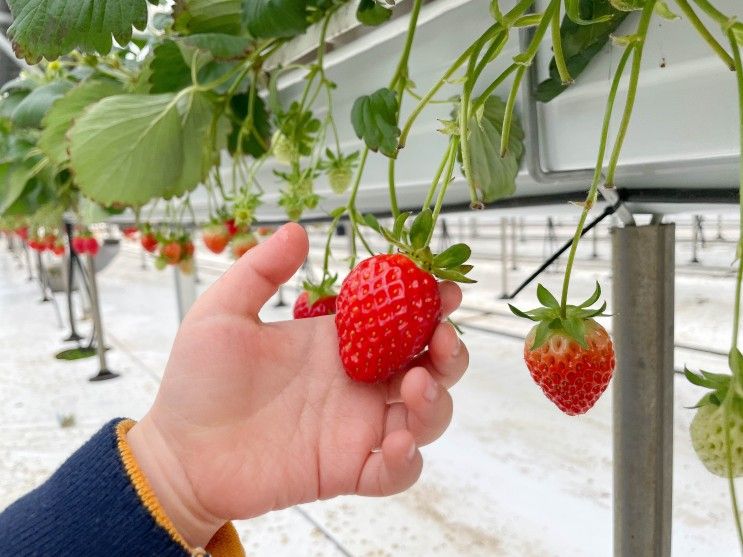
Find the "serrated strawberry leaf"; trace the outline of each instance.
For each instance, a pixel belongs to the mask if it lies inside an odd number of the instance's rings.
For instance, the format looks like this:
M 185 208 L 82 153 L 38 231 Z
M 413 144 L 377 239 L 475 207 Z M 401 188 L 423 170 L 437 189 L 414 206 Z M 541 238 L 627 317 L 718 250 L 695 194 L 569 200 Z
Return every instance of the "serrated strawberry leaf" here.
M 250 34 L 256 38 L 290 38 L 302 33 L 307 29 L 309 22 L 307 11 L 307 0 L 243 0 L 243 21 Z
M 11 118 L 14 124 L 19 127 L 37 128 L 41 126 L 42 119 L 56 100 L 60 98 L 73 87 L 73 83 L 66 81 L 55 81 L 50 83 L 36 88 L 29 93 L 15 108 L 12 114 Z
M 243 56 L 248 50 L 254 41 L 247 37 L 243 37 L 220 33 L 201 33 L 180 38 L 178 42 L 187 47 L 207 52 L 217 59 L 231 59 Z
M 265 102 L 260 96 L 255 96 L 253 103 L 253 112 L 251 124 L 243 133 L 241 151 L 259 159 L 267 151 L 271 142 L 272 129 L 269 114 Z M 240 131 L 247 117 L 250 104 L 248 93 L 241 93 L 232 96 L 230 100 L 230 107 L 233 113 L 232 126 L 228 139 L 228 151 L 234 155 L 238 149 L 238 139 L 240 135 Z
M 49 158 L 54 163 L 61 164 L 68 159 L 68 141 L 66 135 L 73 122 L 87 107 L 103 98 L 123 93 L 123 89 L 120 83 L 110 80 L 91 80 L 82 83 L 69 91 L 62 97 L 55 101 L 43 120 L 44 128 L 38 140 L 38 146 Z
M 192 83 L 190 68 L 184 59 L 181 50 L 175 41 L 167 39 L 154 47 L 149 63 L 150 74 L 149 78 L 150 88 L 149 92 L 155 94 L 179 91 Z
M 425 209 L 418 214 L 414 220 L 410 229 L 410 242 L 413 249 L 420 249 L 424 247 L 430 233 L 433 223 L 432 213 L 430 209 Z
M 434 266 L 443 268 L 452 269 L 459 267 L 468 260 L 471 254 L 471 250 L 469 246 L 460 242 L 451 246 L 439 254 L 435 256 L 433 262 Z
M 390 158 L 395 158 L 398 150 L 398 140 L 400 132 L 397 122 L 399 107 L 395 93 L 388 88 L 382 88 L 369 95 L 358 97 L 352 106 L 351 119 L 354 130 L 358 138 L 363 139 L 369 149 L 375 152 L 379 151 Z
M 81 0 L 73 2 L 66 0 L 7 0 L 14 20 L 7 33 L 8 37 L 13 43 L 16 54 L 31 63 L 36 63 L 43 57 L 49 61 L 75 50 L 107 54 L 111 49 L 113 36 L 122 45 L 128 43 L 132 35 L 132 27 L 143 31 L 147 23 L 147 6 L 145 0 Z
M 392 15 L 392 10 L 384 7 L 374 0 L 360 0 L 356 13 L 356 16 L 359 22 L 368 26 L 377 26 L 389 20 Z
M 242 21 L 242 0 L 175 0 L 173 11 L 173 28 L 181 34 L 204 33 L 221 33 L 236 35 L 240 33 Z
M 537 289 L 537 297 L 539 301 L 543 305 L 548 308 L 556 309 L 560 307 L 560 305 L 556 298 L 541 284 L 538 284 Z

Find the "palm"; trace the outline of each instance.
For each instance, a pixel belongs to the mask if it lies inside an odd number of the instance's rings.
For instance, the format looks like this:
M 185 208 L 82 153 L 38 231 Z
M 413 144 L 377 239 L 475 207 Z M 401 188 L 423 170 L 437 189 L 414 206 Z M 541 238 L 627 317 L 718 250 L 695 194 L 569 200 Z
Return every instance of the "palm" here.
M 345 376 L 339 360 L 333 317 L 265 324 L 246 318 L 229 316 L 184 324 L 176 344 L 161 391 L 162 416 L 189 437 L 189 456 L 183 462 L 192 485 L 199 486 L 199 498 L 208 510 L 218 516 L 247 517 L 298 503 L 355 491 L 362 468 L 371 450 L 379 447 L 382 440 L 387 399 L 385 386 L 354 383 Z M 205 427 L 219 433 L 208 437 L 198 435 Z M 213 365 L 214 354 L 224 354 L 219 367 Z M 186 339 L 203 338 L 197 346 Z M 202 459 L 205 454 L 212 455 L 205 467 Z

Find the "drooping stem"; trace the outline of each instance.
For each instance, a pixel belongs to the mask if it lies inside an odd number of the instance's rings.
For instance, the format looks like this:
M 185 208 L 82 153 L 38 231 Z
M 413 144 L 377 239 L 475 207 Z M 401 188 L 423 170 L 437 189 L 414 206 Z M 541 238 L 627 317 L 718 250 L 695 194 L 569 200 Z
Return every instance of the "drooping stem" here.
M 559 6 L 555 9 L 552 15 L 551 28 L 551 35 L 553 47 L 553 52 L 556 65 L 561 81 L 563 85 L 571 84 L 573 81 L 572 77 L 567 67 L 564 55 L 560 30 L 560 10 Z
M 617 66 L 607 100 L 604 116 L 597 159 L 593 179 L 586 198 L 579 222 L 574 235 L 567 260 L 561 295 L 561 314 L 566 317 L 567 302 L 570 278 L 577 248 L 588 213 L 597 194 L 598 186 L 600 182 L 607 143 L 609 127 L 618 88 L 627 63 L 636 43 L 630 43 L 625 50 Z
M 425 200 L 422 206 L 422 209 L 430 208 L 431 203 L 435 194 L 436 190 L 449 158 L 451 145 L 451 140 L 446 150 L 430 186 Z
M 729 69 L 734 70 L 734 61 L 722 46 L 712 35 L 691 7 L 687 0 L 676 0 L 677 4 L 686 17 L 702 38 L 712 49 Z
M 653 11 L 656 1 L 650 0 L 643 9 L 639 23 L 635 39 L 636 44 L 633 55 L 633 61 L 630 73 L 630 77 L 624 111 L 610 159 L 606 177 L 606 183 L 607 187 L 613 187 L 614 183 L 614 177 L 619 157 L 628 128 L 632 113 L 636 96 L 644 47 L 650 21 L 652 17 Z
M 433 235 L 448 187 L 452 180 L 454 166 L 456 159 L 456 155 L 460 138 L 458 136 L 454 136 L 451 141 L 448 151 L 448 162 L 441 187 L 438 194 L 437 199 L 432 215 L 432 223 L 425 246 L 429 244 Z
M 514 63 L 509 66 L 494 80 L 492 81 L 472 103 L 470 110 L 470 112 L 475 113 L 485 103 L 487 99 L 502 83 L 508 76 L 520 67 L 518 64 Z
M 740 313 L 741 305 L 741 284 L 743 276 L 743 228 L 743 154 L 740 159 L 739 180 L 739 212 L 741 229 L 738 242 L 737 252 L 738 266 L 735 295 L 732 338 L 731 351 L 737 349 L 739 336 Z M 741 60 L 740 48 L 737 43 L 732 31 L 728 31 L 728 36 L 732 47 L 738 92 L 740 127 L 740 148 L 743 153 L 743 64 Z M 737 378 L 738 385 L 743 385 L 743 378 Z
M 519 65 L 516 71 L 511 89 L 508 96 L 505 111 L 501 138 L 500 153 L 501 158 L 506 156 L 510 139 L 510 133 L 516 98 L 520 87 L 521 81 L 528 66 Z

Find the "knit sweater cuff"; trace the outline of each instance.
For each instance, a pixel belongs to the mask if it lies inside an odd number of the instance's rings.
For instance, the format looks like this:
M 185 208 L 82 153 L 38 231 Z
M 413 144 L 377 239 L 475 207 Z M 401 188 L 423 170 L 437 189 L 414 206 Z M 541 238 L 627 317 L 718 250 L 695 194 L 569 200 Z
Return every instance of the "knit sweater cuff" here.
M 182 557 L 192 555 L 205 555 L 205 551 L 189 547 L 165 513 L 133 456 L 126 439 L 126 433 L 134 425 L 134 421 L 118 419 L 108 423 L 62 465 L 45 483 L 13 504 L 0 514 L 0 535 L 4 553 L 22 555 L 82 555 Z M 228 523 L 218 531 L 205 549 L 212 557 L 244 557 L 244 552 L 234 527 Z

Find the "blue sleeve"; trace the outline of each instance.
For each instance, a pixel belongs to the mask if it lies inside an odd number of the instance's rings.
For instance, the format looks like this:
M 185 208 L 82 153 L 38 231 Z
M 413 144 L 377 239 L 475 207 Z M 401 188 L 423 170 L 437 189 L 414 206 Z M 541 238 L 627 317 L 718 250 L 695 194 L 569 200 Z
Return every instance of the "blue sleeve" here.
M 124 556 L 179 557 L 193 555 L 207 555 L 205 550 L 191 549 L 174 529 L 157 502 L 126 444 L 126 432 L 134 424 L 129 420 L 113 420 L 107 424 L 65 462 L 46 482 L 11 505 L 0 514 L 0 546 L 4 555 L 75 557 L 90 555 L 111 557 Z M 232 525 L 228 524 L 218 532 L 219 547 L 206 547 L 214 555 L 245 555 Z

